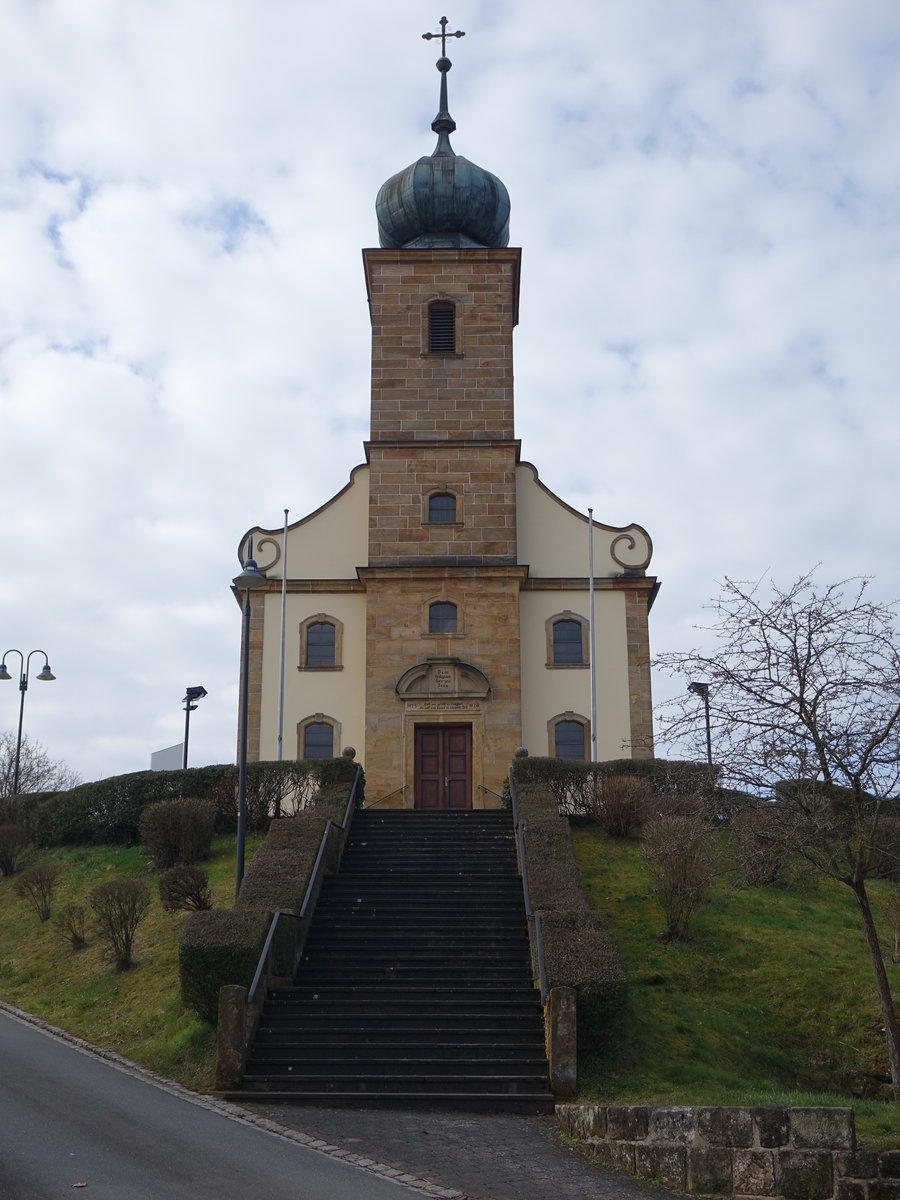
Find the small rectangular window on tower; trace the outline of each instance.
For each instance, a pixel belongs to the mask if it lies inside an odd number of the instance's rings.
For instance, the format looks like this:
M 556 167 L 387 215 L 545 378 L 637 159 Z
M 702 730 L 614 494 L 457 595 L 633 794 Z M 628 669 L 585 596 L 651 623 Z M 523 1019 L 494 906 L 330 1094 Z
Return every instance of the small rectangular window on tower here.
M 428 308 L 428 353 L 443 354 L 454 354 L 456 350 L 456 319 L 455 306 L 452 302 L 436 301 L 430 304 Z

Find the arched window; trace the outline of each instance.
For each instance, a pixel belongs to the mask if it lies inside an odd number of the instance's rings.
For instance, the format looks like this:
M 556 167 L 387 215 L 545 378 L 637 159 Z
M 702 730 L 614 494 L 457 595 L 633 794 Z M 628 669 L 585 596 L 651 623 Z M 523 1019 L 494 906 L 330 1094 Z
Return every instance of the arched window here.
M 304 732 L 304 758 L 328 758 L 333 757 L 333 727 L 329 724 L 322 722 L 316 722 L 306 725 Z
M 298 743 L 298 758 L 333 758 L 339 753 L 341 727 L 338 722 L 322 713 L 317 713 L 302 721 L 297 725 Z
M 585 761 L 588 756 L 587 752 L 589 741 L 589 721 L 572 712 L 568 712 L 550 720 L 548 727 L 551 755 L 563 759 Z
M 300 647 L 299 670 L 342 670 L 342 653 L 343 623 L 335 617 L 324 613 L 319 613 L 306 618 L 300 625 Z
M 451 493 L 433 493 L 428 498 L 428 514 L 427 519 L 429 523 L 438 524 L 451 524 L 456 522 L 457 516 L 457 497 Z
M 434 354 L 456 354 L 456 307 L 453 302 L 441 300 L 434 300 L 428 306 L 428 352 Z
M 547 665 L 553 667 L 581 667 L 589 664 L 589 623 L 584 617 L 570 611 L 558 613 L 546 621 L 547 648 Z
M 455 604 L 448 602 L 435 602 L 429 605 L 429 633 L 456 633 L 458 629 L 458 610 Z
M 583 663 L 582 644 L 582 630 L 579 622 L 567 619 L 554 621 L 553 628 L 553 664 Z
M 306 642 L 306 667 L 333 667 L 335 663 L 335 626 L 325 622 L 316 622 L 308 626 Z

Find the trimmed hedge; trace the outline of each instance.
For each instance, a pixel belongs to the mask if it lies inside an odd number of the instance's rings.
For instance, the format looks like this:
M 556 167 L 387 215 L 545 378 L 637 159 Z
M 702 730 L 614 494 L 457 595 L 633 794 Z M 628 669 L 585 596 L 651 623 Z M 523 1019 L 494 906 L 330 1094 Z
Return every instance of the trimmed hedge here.
M 541 916 L 545 969 L 548 987 L 569 987 L 576 988 L 580 1036 L 597 1036 L 618 1014 L 624 1005 L 626 986 L 618 945 L 603 914 L 591 910 L 582 890 L 573 850 L 570 824 L 560 813 L 557 799 L 551 784 L 536 773 L 521 770 L 523 766 L 536 760 L 517 760 L 513 768 L 517 816 L 525 825 L 525 852 L 531 908 Z
M 142 849 L 152 857 L 158 870 L 166 870 L 178 864 L 189 864 L 209 857 L 216 816 L 214 807 L 206 801 L 187 797 L 155 802 L 147 806 L 141 814 L 139 825 Z
M 657 759 L 628 759 L 591 763 L 543 757 L 526 757 L 516 760 L 514 766 L 517 789 L 532 783 L 549 788 L 555 799 L 559 812 L 569 816 L 594 816 L 596 807 L 595 782 L 615 776 L 630 776 L 645 780 L 657 795 L 677 795 L 700 796 L 711 802 L 718 794 L 717 782 L 722 769 L 702 763 Z
M 254 856 L 243 880 L 237 906 L 241 909 L 262 909 L 272 913 L 277 910 L 299 910 L 302 904 L 313 866 L 326 825 L 326 819 L 308 814 L 299 820 L 273 821 L 267 837 Z
M 179 947 L 179 963 L 182 1000 L 208 1022 L 215 1025 L 218 1015 L 218 996 L 220 987 L 226 982 L 250 987 L 271 919 L 267 911 L 250 909 L 204 911 L 193 913 L 185 924 Z
M 149 804 L 188 796 L 213 803 L 216 811 L 216 833 L 234 832 L 236 828 L 238 767 L 232 764 L 219 764 L 180 771 L 143 771 L 82 784 L 66 792 L 37 794 L 15 798 L 15 818 L 24 828 L 30 841 L 41 847 L 84 844 L 133 844 L 139 841 L 140 815 Z M 345 804 L 358 764 L 345 757 L 333 759 L 249 763 L 248 768 L 247 807 L 247 829 L 254 832 L 266 829 L 280 788 L 282 811 L 288 816 L 317 805 L 318 792 L 336 785 L 344 788 Z M 362 789 L 356 803 L 362 804 Z
M 340 828 L 358 766 L 350 760 L 322 760 L 329 765 L 322 775 L 332 781 L 318 788 L 296 817 L 272 821 L 267 836 L 250 863 L 243 880 L 240 893 L 234 909 L 192 913 L 185 926 L 179 951 L 179 965 L 182 997 L 205 1021 L 217 1021 L 219 989 L 226 984 L 241 984 L 249 989 L 275 910 L 297 911 L 301 907 L 328 819 Z M 305 933 L 297 921 L 279 922 L 276 961 L 287 975 L 293 968 L 294 953 Z M 326 868 L 334 870 L 339 859 L 339 840 L 332 834 L 327 851 Z

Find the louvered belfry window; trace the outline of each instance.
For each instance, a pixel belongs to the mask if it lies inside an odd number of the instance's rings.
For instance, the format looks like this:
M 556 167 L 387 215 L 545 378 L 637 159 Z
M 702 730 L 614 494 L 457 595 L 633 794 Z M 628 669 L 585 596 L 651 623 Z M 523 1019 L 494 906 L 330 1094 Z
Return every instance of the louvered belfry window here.
M 456 322 L 455 305 L 448 301 L 435 301 L 428 305 L 428 353 L 443 354 L 454 354 L 456 350 Z

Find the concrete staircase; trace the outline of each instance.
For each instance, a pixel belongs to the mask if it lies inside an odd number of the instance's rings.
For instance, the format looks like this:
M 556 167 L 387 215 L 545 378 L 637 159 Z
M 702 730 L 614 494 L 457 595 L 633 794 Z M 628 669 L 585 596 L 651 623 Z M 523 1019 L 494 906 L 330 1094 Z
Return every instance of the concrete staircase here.
M 552 1111 L 539 992 L 533 986 L 525 912 L 509 813 L 473 810 L 453 812 L 373 811 L 357 812 L 348 837 L 339 874 L 325 879 L 294 987 L 269 990 L 248 1065 L 243 1093 L 313 1104 L 458 1107 L 501 1111 Z

